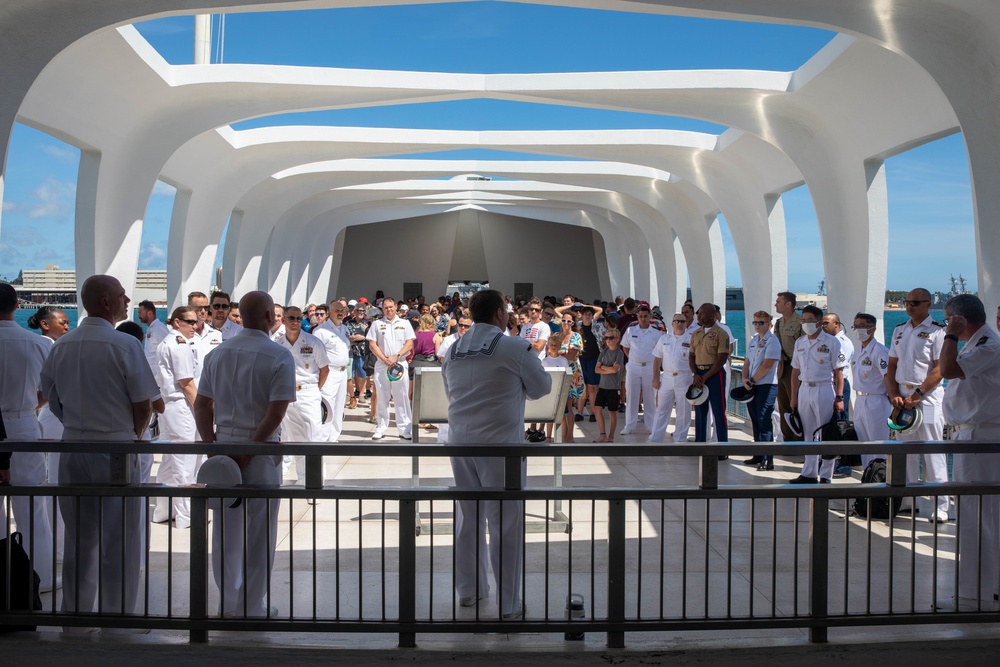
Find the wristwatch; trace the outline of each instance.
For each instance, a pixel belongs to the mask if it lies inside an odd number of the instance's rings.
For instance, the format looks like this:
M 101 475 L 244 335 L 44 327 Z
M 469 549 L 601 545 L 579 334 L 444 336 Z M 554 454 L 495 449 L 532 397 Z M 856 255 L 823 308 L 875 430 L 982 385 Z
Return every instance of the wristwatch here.
M 844 400 L 844 396 L 842 395 L 836 395 L 835 397 L 835 401 L 842 401 Z
M 914 391 L 914 393 L 918 394 L 919 396 L 924 397 L 925 395 L 921 388 L 919 387 L 917 387 Z
M 945 340 L 952 340 L 956 342 L 960 341 L 959 340 L 958 336 L 954 334 L 946 334 L 944 337 Z

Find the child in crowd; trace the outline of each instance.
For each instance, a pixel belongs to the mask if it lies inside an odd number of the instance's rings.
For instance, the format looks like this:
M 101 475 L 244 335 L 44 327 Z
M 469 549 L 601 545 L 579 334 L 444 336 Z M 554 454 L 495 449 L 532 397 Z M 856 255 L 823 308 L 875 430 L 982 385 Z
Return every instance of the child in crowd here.
M 547 356 L 542 361 L 543 367 L 564 368 L 569 368 L 569 363 L 565 356 L 561 355 L 562 338 L 559 336 L 551 336 L 547 341 Z M 553 443 L 553 424 L 548 422 L 545 426 L 546 442 Z
M 600 432 L 598 438 L 593 442 L 614 442 L 614 435 L 616 431 L 619 405 L 619 390 L 621 382 L 622 371 L 625 361 L 624 353 L 620 348 L 620 334 L 617 329 L 612 328 L 605 330 L 604 339 L 604 347 L 601 351 L 596 364 L 595 371 L 600 377 L 595 403 L 595 412 Z M 604 411 L 605 406 L 608 410 L 610 415 L 609 429 L 605 430 Z

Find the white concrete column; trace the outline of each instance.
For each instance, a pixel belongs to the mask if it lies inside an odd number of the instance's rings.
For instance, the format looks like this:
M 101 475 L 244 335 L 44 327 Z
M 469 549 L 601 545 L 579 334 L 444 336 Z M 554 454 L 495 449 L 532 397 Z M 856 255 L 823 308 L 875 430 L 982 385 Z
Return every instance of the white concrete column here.
M 861 287 L 865 290 L 865 311 L 875 315 L 878 319 L 876 334 L 877 340 L 883 340 L 884 332 L 883 308 L 885 300 L 889 246 L 888 237 L 889 214 L 885 164 L 881 159 L 866 160 L 864 165 L 866 174 L 868 207 L 867 244 L 868 251 L 867 274 L 867 283 Z M 857 308 L 852 312 L 839 312 L 842 322 L 846 322 L 858 312 Z M 859 276 L 863 267 L 856 266 Z

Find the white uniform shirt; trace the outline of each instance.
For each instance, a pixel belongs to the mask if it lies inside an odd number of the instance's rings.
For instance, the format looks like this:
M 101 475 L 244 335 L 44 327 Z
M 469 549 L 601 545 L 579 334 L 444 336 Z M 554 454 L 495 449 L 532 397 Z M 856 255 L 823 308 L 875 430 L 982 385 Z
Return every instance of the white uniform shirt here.
M 144 350 L 147 361 L 154 375 L 154 377 L 157 373 L 158 357 L 158 349 L 160 344 L 168 335 L 169 329 L 164 323 L 157 319 L 155 319 L 147 328 L 144 344 Z
M 949 379 L 943 401 L 943 413 L 948 424 L 1000 424 L 1000 336 L 988 325 L 984 325 L 969 340 L 958 354 L 957 361 L 966 379 Z
M 324 342 L 314 335 L 302 331 L 293 345 L 284 335 L 276 342 L 291 353 L 295 364 L 295 380 L 298 387 L 309 385 L 318 385 L 320 369 L 327 367 L 329 363 Z
M 792 361 L 792 367 L 800 370 L 800 382 L 832 382 L 834 369 L 843 368 L 846 364 L 838 341 L 836 337 L 820 331 L 816 339 L 811 339 L 807 336 L 801 336 L 796 341 Z
M 258 330 L 244 329 L 224 345 L 216 348 L 205 359 L 197 394 L 214 400 L 215 421 L 220 431 L 238 433 L 243 438 L 251 435 L 265 415 L 270 401 L 295 401 L 295 364 L 290 352 L 269 339 L 267 334 Z
M 529 344 L 534 344 L 539 340 L 543 340 L 547 341 L 551 334 L 551 329 L 547 323 L 540 321 L 537 323 L 527 323 L 520 331 L 520 338 L 527 340 Z M 546 348 L 548 346 L 543 345 L 540 351 L 536 352 L 536 354 L 540 360 L 544 360 L 547 355 Z
M 873 336 L 865 347 L 857 347 L 851 361 L 852 379 L 851 386 L 854 391 L 866 394 L 885 394 L 886 390 L 884 382 L 884 377 L 887 371 L 889 350 Z
M 835 336 L 841 345 L 841 353 L 844 355 L 845 363 L 848 367 L 852 365 L 853 356 L 855 352 L 855 348 L 853 343 L 843 330 L 841 330 Z
M 206 323 L 206 329 L 210 328 L 220 334 L 222 341 L 226 341 L 234 336 L 243 329 L 243 327 L 228 319 L 227 319 L 220 328 L 215 328 L 210 322 Z
M 459 336 L 458 333 L 452 333 L 445 337 L 442 341 L 438 349 L 438 356 L 442 361 L 446 355 L 448 350 L 453 344 L 459 340 Z M 505 335 L 509 335 L 506 331 Z
M 85 317 L 76 328 L 64 335 L 53 344 L 41 373 L 43 394 L 49 401 L 52 412 L 62 421 L 65 428 L 64 438 L 98 440 L 108 436 L 120 438 L 134 430 L 132 404 L 156 398 L 160 393 L 139 341 L 131 335 L 116 331 L 108 321 L 97 317 Z
M 384 317 L 374 322 L 370 327 L 366 335 L 367 340 L 376 342 L 383 355 L 387 357 L 397 355 L 407 341 L 416 339 L 410 323 L 403 318 L 397 316 L 394 320 L 390 321 Z M 398 362 L 405 365 L 406 359 L 401 357 Z M 377 363 L 381 363 L 381 359 Z
M 321 325 L 313 329 L 311 333 L 322 341 L 325 347 L 329 364 L 332 369 L 337 370 L 345 369 L 350 363 L 350 344 L 347 326 L 343 323 L 339 326 L 334 325 L 331 320 L 327 320 Z
M 933 363 L 939 359 L 944 335 L 944 327 L 929 316 L 915 328 L 910 319 L 894 329 L 888 357 L 897 359 L 896 374 L 895 378 L 898 384 L 920 385 L 927 376 Z
M 200 374 L 203 367 L 206 356 L 222 343 L 222 336 L 220 332 L 206 323 L 200 335 L 196 330 L 191 340 L 197 364 L 195 380 L 196 384 L 200 379 Z
M 0 384 L 0 411 L 9 415 L 16 412 L 34 412 L 38 405 L 38 395 L 42 367 L 51 348 L 45 337 L 24 330 L 15 321 L 3 320 L 0 324 L 0 366 L 3 380 Z
M 770 359 L 775 361 L 768 373 L 754 384 L 761 385 L 767 385 L 776 384 L 776 378 L 778 363 L 781 357 L 781 347 L 779 339 L 772 332 L 768 331 L 762 336 L 756 332 L 748 344 L 745 363 L 749 364 L 747 378 L 753 378 L 765 360 Z
M 663 332 L 651 325 L 643 330 L 638 323 L 633 323 L 627 328 L 620 344 L 628 351 L 628 363 L 653 363 L 653 351 Z
M 691 324 L 686 327 L 686 333 L 691 334 L 698 330 L 700 326 L 696 318 Z
M 663 334 L 654 348 L 653 356 L 661 359 L 661 373 L 679 373 L 690 374 L 689 360 L 690 344 L 690 333 L 686 331 L 679 336 L 673 333 Z
M 500 443 L 519 444 L 523 442 L 525 399 L 538 399 L 551 391 L 551 380 L 529 344 L 520 338 L 504 336 L 501 330 L 489 324 L 476 323 L 456 344 L 452 345 L 442 367 L 444 389 L 449 402 L 448 418 L 451 442 L 472 443 Z
M 284 337 L 286 329 L 284 324 L 281 324 L 274 332 L 269 334 L 269 337 L 271 340 L 276 342 L 279 338 Z
M 199 363 L 196 359 L 192 342 L 171 327 L 168 335 L 160 344 L 157 351 L 157 369 L 156 376 L 163 401 L 186 400 L 186 396 L 178 384 L 179 380 L 194 379 L 198 373 L 196 369 Z

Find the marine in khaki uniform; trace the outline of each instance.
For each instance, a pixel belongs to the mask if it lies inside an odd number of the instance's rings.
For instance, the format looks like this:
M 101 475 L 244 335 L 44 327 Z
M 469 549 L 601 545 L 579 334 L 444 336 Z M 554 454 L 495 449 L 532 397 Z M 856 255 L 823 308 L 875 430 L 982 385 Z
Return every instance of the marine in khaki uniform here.
M 792 368 L 791 361 L 794 354 L 795 342 L 803 334 L 801 326 L 801 316 L 795 312 L 796 302 L 796 294 L 789 292 L 782 292 L 777 295 L 775 306 L 775 310 L 781 317 L 775 322 L 774 331 L 781 345 L 781 357 L 779 361 L 777 378 L 778 390 L 778 408 L 780 415 L 782 437 L 784 441 L 797 441 L 802 440 L 802 436 L 796 436 L 790 429 L 783 415 L 790 411 L 792 393 L 791 382 Z

